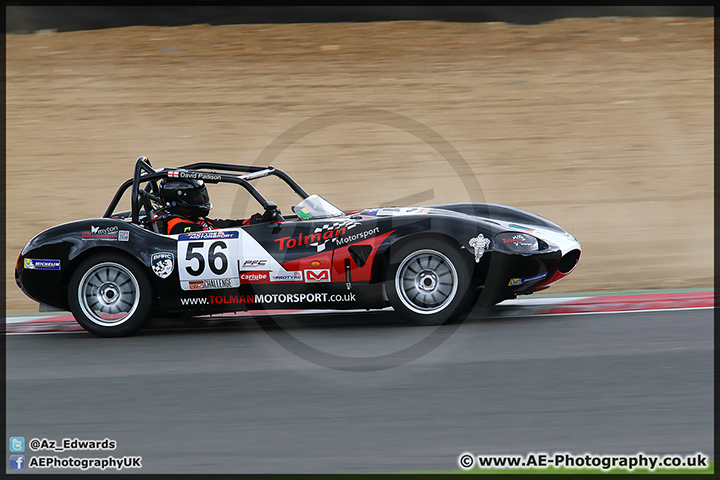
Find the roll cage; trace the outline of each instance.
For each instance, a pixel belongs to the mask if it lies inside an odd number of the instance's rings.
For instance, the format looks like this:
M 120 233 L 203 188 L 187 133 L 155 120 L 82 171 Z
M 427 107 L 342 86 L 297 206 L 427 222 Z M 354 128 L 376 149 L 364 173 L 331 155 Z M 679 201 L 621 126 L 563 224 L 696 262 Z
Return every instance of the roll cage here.
M 142 156 L 136 161 L 133 178 L 127 180 L 118 189 L 105 212 L 102 218 L 111 218 L 125 192 L 131 187 L 131 206 L 130 217 L 132 223 L 142 225 L 140 218 L 141 208 L 146 212 L 145 223 L 152 219 L 153 211 L 152 202 L 160 204 L 158 181 L 164 178 L 193 178 L 200 179 L 207 183 L 234 183 L 246 189 L 250 194 L 263 208 L 266 212 L 277 211 L 275 218 L 283 220 L 275 203 L 265 199 L 249 181 L 254 179 L 272 175 L 279 177 L 299 196 L 303 199 L 308 198 L 308 193 L 301 187 L 286 173 L 272 166 L 268 167 L 225 164 L 209 162 L 200 162 L 174 168 L 152 168 L 149 158 Z

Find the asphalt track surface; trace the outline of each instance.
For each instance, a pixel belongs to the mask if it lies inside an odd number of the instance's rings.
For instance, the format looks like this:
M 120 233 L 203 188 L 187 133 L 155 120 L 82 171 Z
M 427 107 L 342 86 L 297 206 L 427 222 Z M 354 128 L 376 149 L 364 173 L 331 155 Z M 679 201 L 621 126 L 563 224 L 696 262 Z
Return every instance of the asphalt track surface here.
M 460 326 L 408 327 L 386 312 L 358 316 L 304 317 L 302 325 L 287 325 L 282 329 L 250 319 L 213 328 L 149 330 L 131 338 L 101 339 L 82 333 L 7 336 L 7 436 L 55 439 L 114 439 L 118 447 L 110 452 L 25 452 L 27 458 L 39 454 L 78 457 L 142 456 L 142 469 L 124 473 L 286 473 L 455 471 L 460 453 L 487 454 L 567 453 L 580 454 L 713 454 L 713 309 L 686 310 L 480 319 L 477 311 Z M 430 334 L 445 341 L 422 357 L 397 366 L 398 354 Z M 327 355 L 299 357 L 281 345 L 286 334 Z M 337 365 L 318 365 L 339 358 Z

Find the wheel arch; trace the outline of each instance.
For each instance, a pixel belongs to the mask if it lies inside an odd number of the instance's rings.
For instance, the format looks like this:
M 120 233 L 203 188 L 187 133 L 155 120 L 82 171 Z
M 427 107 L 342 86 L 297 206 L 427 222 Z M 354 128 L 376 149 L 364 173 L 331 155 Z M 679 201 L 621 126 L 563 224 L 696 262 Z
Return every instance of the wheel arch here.
M 376 255 L 373 267 L 373 278 L 384 281 L 385 277 L 393 252 L 397 251 L 407 244 L 419 240 L 430 239 L 434 239 L 442 241 L 451 245 L 464 255 L 470 255 L 471 253 L 456 239 L 449 235 L 438 232 L 418 232 L 420 233 L 409 234 L 388 243 L 380 248 Z M 464 254 L 461 251 L 465 250 Z
M 134 256 L 124 249 L 111 246 L 99 245 L 84 250 L 68 261 L 68 268 L 65 269 L 62 281 L 63 296 L 67 299 L 69 285 L 72 277 L 76 269 L 88 258 L 95 255 L 106 253 L 113 254 L 117 254 L 132 262 L 142 271 L 148 276 L 152 290 L 150 294 L 154 296 L 154 285 L 148 271 L 148 267 L 141 262 Z

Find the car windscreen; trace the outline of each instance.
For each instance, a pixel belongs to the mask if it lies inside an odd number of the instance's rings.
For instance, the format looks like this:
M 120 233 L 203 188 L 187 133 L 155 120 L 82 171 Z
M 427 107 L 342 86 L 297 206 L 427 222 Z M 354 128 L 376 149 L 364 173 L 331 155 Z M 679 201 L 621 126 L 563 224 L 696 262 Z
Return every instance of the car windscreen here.
M 305 220 L 343 216 L 344 212 L 327 201 L 318 195 L 314 194 L 304 199 L 302 202 L 292 207 L 293 212 L 297 214 L 299 218 Z

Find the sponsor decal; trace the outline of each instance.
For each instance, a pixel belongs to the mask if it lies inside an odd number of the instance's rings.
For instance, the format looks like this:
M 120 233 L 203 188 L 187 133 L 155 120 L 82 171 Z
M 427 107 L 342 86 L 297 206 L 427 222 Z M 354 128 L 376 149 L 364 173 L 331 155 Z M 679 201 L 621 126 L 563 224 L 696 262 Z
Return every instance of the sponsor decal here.
M 477 264 L 483 255 L 486 249 L 490 245 L 490 240 L 484 237 L 483 233 L 479 233 L 477 237 L 472 238 L 469 240 L 469 244 L 474 250 L 475 260 Z
M 429 208 L 417 207 L 386 207 L 382 208 L 376 208 L 367 210 L 363 212 L 364 215 L 371 216 L 387 216 L 406 215 L 427 214 L 431 211 Z
M 203 280 L 205 288 L 231 288 L 234 286 L 232 280 L 233 279 L 225 279 L 221 278 L 219 279 L 211 279 Z
M 299 271 L 290 271 L 288 272 L 278 272 L 280 273 L 272 272 L 270 274 L 270 282 L 300 282 L 304 281 L 303 273 Z
M 306 207 L 303 207 L 296 212 L 299 218 L 303 220 L 308 220 L 312 218 L 312 215 Z
M 547 272 L 529 277 L 521 278 L 511 278 L 507 286 L 518 286 L 527 284 L 544 279 L 547 275 Z
M 41 270 L 61 270 L 61 264 L 60 260 L 35 259 L 25 258 L 24 261 L 24 269 Z
M 250 272 L 240 272 L 240 284 L 261 283 L 265 283 L 269 282 L 270 278 L 270 272 L 266 271 L 259 271 L 257 272 L 254 271 Z
M 234 288 L 240 285 L 234 285 L 234 282 L 230 279 L 221 278 L 219 279 L 194 280 L 188 281 L 189 290 L 206 289 L 211 289 Z
M 264 303 L 268 304 L 285 303 L 321 302 L 336 302 L 340 303 L 357 301 L 354 293 L 338 294 L 330 294 L 326 292 L 324 293 L 291 293 L 285 294 L 281 293 L 277 294 L 256 294 L 254 298 L 254 303 Z
M 354 233 L 339 237 L 332 238 L 332 241 L 337 245 L 344 245 L 358 241 L 364 240 L 375 235 L 379 234 L 379 226 L 369 230 Z
M 307 283 L 330 282 L 330 269 L 310 269 L 304 271 L 305 277 L 305 282 Z
M 507 227 L 520 230 L 524 230 L 528 232 L 532 232 L 534 229 L 534 228 L 523 226 L 516 224 L 511 223 L 507 225 L 509 226 Z
M 211 240 L 234 239 L 239 237 L 239 232 L 233 231 L 212 230 L 210 231 L 203 231 L 184 233 L 179 235 L 178 241 L 203 240 Z
M 129 241 L 130 233 L 130 231 L 124 230 L 120 230 L 118 233 L 118 241 Z
M 168 171 L 168 177 L 175 178 L 197 179 L 207 181 L 216 182 L 221 180 L 221 176 L 215 173 L 201 172 L 192 172 L 181 170 L 175 171 Z
M 260 259 L 258 260 L 245 260 L 243 263 L 242 268 L 253 268 L 262 267 L 266 265 L 268 261 L 267 259 Z
M 174 254 L 167 252 L 160 252 L 154 253 L 151 257 L 151 265 L 154 273 L 159 277 L 164 279 L 171 275 L 174 269 Z
M 502 238 L 503 243 L 507 244 L 508 243 L 522 244 L 524 237 L 524 236 L 519 234 L 517 235 L 512 236 L 514 237 L 506 238 Z
M 325 250 L 327 243 L 333 239 L 347 234 L 347 231 L 361 224 L 353 220 L 345 220 L 331 224 L 326 224 L 320 227 L 315 228 L 313 233 L 305 234 L 301 232 L 296 236 L 290 236 L 284 237 L 274 240 L 278 245 L 279 250 L 291 249 L 303 245 L 315 246 L 318 253 Z
M 520 251 L 530 251 L 538 248 L 538 243 L 536 238 L 528 234 L 520 233 L 502 233 L 495 237 L 496 241 L 508 246 L 516 247 Z M 527 248 L 518 248 L 520 247 L 529 247 Z
M 250 180 L 267 176 L 270 174 L 270 170 L 266 169 L 255 172 L 242 175 L 242 179 L 246 180 Z
M 198 297 L 180 298 L 182 306 L 198 306 L 218 304 L 233 305 L 250 304 L 254 303 L 259 304 L 277 304 L 300 303 L 339 303 L 356 302 L 356 296 L 352 292 L 344 294 L 330 294 L 325 292 L 323 293 L 280 293 L 266 294 L 244 295 L 211 295 L 207 297 Z
M 90 231 L 82 231 L 80 236 L 84 239 L 106 240 L 109 241 L 117 241 L 119 237 L 119 228 L 116 226 L 100 227 L 91 225 Z M 128 236 L 130 231 L 127 231 Z

